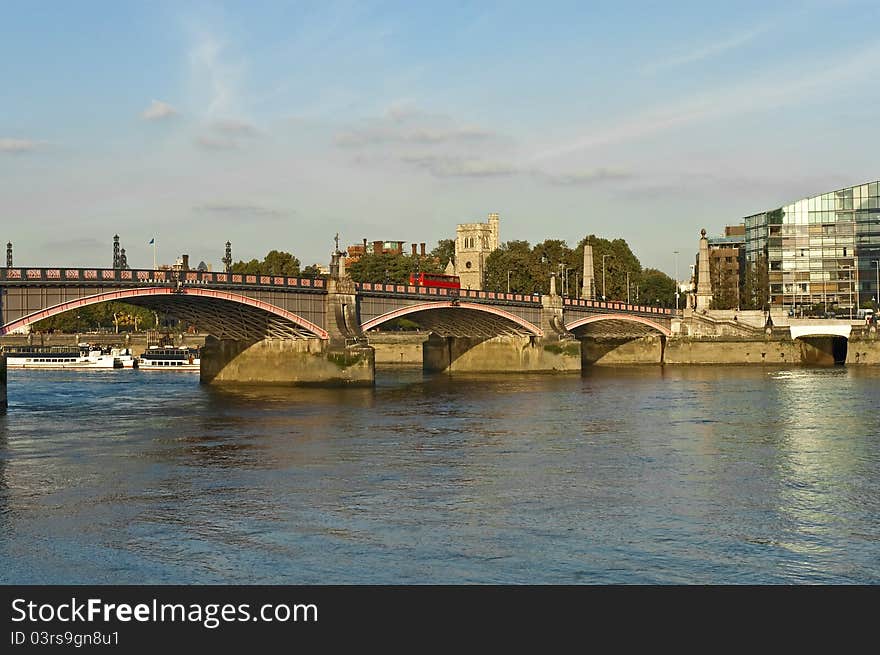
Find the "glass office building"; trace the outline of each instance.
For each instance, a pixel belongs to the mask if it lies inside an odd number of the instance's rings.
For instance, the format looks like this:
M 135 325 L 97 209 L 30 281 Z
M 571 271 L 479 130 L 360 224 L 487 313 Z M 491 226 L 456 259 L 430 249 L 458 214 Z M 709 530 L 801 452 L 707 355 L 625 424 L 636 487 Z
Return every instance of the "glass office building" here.
M 799 200 L 780 208 L 749 216 L 744 219 L 746 234 L 746 263 L 750 266 L 767 266 L 769 271 L 769 297 L 773 307 L 789 307 L 797 312 L 820 305 L 829 310 L 854 308 L 868 306 L 878 297 L 878 267 L 880 263 L 880 182 L 872 182 Z

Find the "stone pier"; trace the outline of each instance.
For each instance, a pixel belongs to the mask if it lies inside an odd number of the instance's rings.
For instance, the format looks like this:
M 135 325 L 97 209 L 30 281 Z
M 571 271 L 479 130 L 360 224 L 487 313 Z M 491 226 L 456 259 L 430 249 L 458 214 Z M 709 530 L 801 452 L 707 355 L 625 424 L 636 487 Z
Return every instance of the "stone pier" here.
M 544 336 L 508 335 L 489 338 L 483 337 L 455 337 L 432 334 L 423 345 L 423 367 L 425 371 L 438 372 L 496 373 L 505 372 L 581 372 L 581 343 L 565 332 L 563 313 L 563 299 L 556 294 L 555 276 L 551 280 L 550 295 L 542 297 L 541 328 Z
M 433 334 L 423 343 L 423 369 L 429 372 L 459 372 L 482 373 L 521 372 L 579 372 L 581 368 L 580 342 L 573 340 L 549 342 L 539 337 L 519 336 L 502 336 L 488 339 L 461 337 L 443 337 Z
M 5 414 L 7 407 L 7 364 L 5 355 L 0 354 L 0 414 Z
M 334 348 L 329 341 L 318 339 L 266 339 L 253 343 L 207 337 L 201 353 L 201 365 L 200 380 L 204 383 L 231 383 L 348 386 L 371 386 L 374 382 L 374 353 L 371 347 L 357 345 L 346 348 Z

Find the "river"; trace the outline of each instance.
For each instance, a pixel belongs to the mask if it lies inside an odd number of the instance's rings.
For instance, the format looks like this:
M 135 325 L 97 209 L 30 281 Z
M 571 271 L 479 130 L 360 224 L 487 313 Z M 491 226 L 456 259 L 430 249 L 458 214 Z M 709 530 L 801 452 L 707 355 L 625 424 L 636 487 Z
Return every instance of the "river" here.
M 132 371 L 9 371 L 9 412 L 0 419 L 0 577 L 3 584 L 122 583 L 292 583 L 880 583 L 880 370 L 867 367 L 787 368 L 707 367 L 592 368 L 582 376 L 424 376 L 420 370 L 378 370 L 375 389 L 221 388 L 199 385 L 197 374 Z

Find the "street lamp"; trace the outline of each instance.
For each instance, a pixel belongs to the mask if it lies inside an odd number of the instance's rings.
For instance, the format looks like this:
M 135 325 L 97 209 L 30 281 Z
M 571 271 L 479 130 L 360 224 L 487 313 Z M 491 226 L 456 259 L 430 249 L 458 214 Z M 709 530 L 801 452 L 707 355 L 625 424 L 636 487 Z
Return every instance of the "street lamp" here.
M 510 279 L 511 271 L 507 271 L 507 292 L 509 295 L 510 291 Z
M 603 296 L 603 301 L 607 301 L 606 288 L 605 265 L 605 261 L 607 257 L 612 257 L 612 255 L 604 254 L 602 256 L 602 273 L 603 291 L 602 298 Z
M 678 269 L 678 255 L 679 251 L 674 251 L 675 283 L 675 294 L 676 312 L 679 308 L 679 292 Z
M 630 303 L 630 272 L 628 271 L 626 272 L 627 294 L 627 305 L 631 304 Z
M 871 264 L 876 267 L 876 282 L 874 298 L 874 313 L 875 311 L 874 319 L 876 322 L 877 318 L 877 304 L 880 299 L 880 260 L 871 260 Z

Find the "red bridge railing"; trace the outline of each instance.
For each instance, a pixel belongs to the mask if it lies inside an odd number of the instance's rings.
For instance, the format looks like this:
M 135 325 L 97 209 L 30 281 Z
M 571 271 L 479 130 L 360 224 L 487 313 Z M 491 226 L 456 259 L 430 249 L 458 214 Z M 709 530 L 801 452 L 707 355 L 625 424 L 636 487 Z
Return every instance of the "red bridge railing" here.
M 105 283 L 138 284 L 149 285 L 174 283 L 179 281 L 186 285 L 221 285 L 322 289 L 326 289 L 326 281 L 322 278 L 306 278 L 283 276 L 254 275 L 220 272 L 196 271 L 156 270 L 143 269 L 131 270 L 84 268 L 16 268 L 0 268 L 0 282 L 15 283 Z

